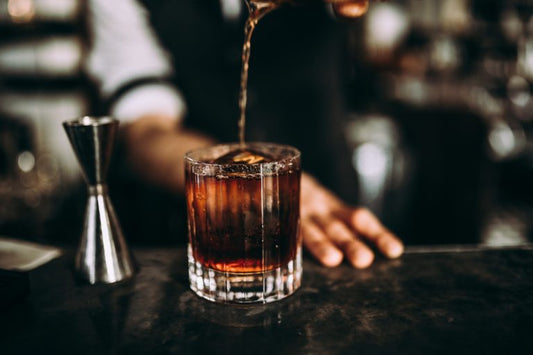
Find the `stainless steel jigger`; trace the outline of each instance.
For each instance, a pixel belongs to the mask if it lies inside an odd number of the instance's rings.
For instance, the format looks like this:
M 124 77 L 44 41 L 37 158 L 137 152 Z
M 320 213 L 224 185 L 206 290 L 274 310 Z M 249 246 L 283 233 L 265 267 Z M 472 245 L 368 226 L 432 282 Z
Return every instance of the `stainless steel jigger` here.
M 109 117 L 84 117 L 64 122 L 63 125 L 81 166 L 84 178 L 88 186 L 89 195 L 86 207 L 84 227 L 81 238 L 81 242 L 76 255 L 75 266 L 79 276 L 92 284 L 99 283 L 112 283 L 128 279 L 134 275 L 134 265 L 120 226 L 109 197 L 106 178 L 115 139 L 118 129 L 119 121 Z

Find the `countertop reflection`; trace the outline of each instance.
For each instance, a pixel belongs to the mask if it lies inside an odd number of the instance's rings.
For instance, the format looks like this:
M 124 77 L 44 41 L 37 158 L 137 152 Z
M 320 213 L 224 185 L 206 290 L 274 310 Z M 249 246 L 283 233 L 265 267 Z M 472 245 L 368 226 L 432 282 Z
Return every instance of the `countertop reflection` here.
M 484 249 L 473 246 L 441 249 L 435 247 L 410 249 L 403 258 L 396 260 L 379 260 L 367 270 L 355 270 L 346 265 L 331 269 L 323 268 L 307 257 L 304 263 L 304 276 L 302 288 L 289 298 L 273 304 L 252 306 L 232 306 L 213 304 L 197 297 L 188 288 L 185 248 L 155 249 L 135 249 L 134 253 L 140 270 L 134 280 L 123 284 L 90 286 L 76 282 L 73 273 L 73 253 L 67 249 L 62 257 L 30 273 L 31 293 L 26 299 L 3 311 L 0 318 L 0 342 L 3 354 L 36 353 L 100 354 L 109 353 L 146 354 L 163 353 L 200 354 L 282 354 L 451 353 L 501 353 L 524 349 L 529 344 L 533 318 L 533 245 L 526 244 L 508 249 Z

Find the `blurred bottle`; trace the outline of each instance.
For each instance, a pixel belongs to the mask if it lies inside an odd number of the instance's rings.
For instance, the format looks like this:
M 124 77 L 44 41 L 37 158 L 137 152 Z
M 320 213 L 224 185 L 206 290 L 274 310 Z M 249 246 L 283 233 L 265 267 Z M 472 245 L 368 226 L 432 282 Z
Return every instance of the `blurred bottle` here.
M 401 131 L 394 118 L 381 113 L 367 113 L 365 114 L 352 114 L 345 128 L 345 138 L 352 153 L 352 165 L 357 177 L 358 204 L 368 207 L 377 215 L 389 225 L 394 225 L 397 230 L 402 229 L 401 222 L 405 220 L 407 211 L 406 207 L 411 189 L 410 185 L 413 177 L 413 160 L 408 149 L 404 144 Z
M 21 236 L 36 233 L 43 223 L 57 201 L 55 197 L 59 184 L 57 177 L 57 170 L 50 159 L 49 155 L 38 155 L 33 139 L 32 127 L 28 124 L 17 118 L 0 113 L 0 230 L 5 234 L 9 235 L 11 231 L 17 230 Z M 23 219 L 26 223 L 18 223 Z

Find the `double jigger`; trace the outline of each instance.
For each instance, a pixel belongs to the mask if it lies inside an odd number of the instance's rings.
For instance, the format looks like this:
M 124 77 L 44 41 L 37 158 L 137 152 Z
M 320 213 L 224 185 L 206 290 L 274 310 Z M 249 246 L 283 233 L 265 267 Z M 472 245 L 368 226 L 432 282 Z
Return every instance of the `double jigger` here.
M 92 117 L 86 116 L 77 119 L 66 121 L 63 125 L 81 168 L 84 179 L 88 187 L 88 197 L 81 241 L 76 254 L 75 267 L 79 277 L 91 284 L 102 283 L 114 283 L 131 278 L 134 273 L 134 264 L 126 243 L 112 204 L 108 194 L 106 179 L 119 124 L 118 120 L 108 117 Z

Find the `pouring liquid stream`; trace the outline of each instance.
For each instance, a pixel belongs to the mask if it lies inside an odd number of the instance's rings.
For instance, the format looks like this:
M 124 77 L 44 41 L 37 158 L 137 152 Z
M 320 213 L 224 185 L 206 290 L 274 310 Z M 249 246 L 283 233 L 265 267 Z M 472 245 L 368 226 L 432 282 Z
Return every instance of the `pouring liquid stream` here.
M 245 33 L 242 54 L 242 63 L 240 89 L 239 102 L 239 106 L 240 114 L 238 126 L 239 132 L 239 141 L 241 149 L 244 149 L 245 143 L 245 125 L 246 117 L 247 95 L 247 88 L 250 56 L 251 52 L 251 41 L 254 30 L 257 24 L 262 17 L 279 6 L 278 2 L 270 1 L 262 1 L 246 0 L 246 3 L 249 13 L 245 26 Z

